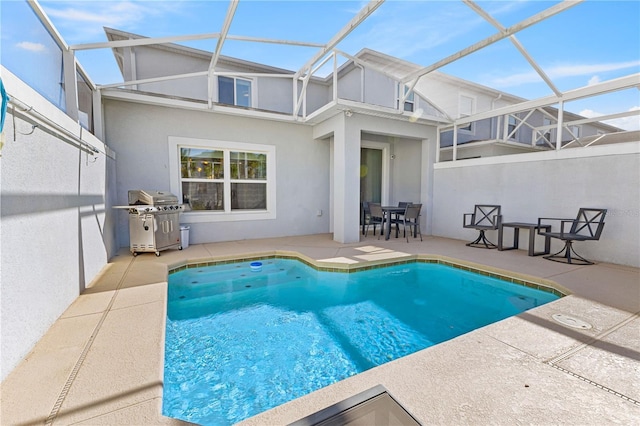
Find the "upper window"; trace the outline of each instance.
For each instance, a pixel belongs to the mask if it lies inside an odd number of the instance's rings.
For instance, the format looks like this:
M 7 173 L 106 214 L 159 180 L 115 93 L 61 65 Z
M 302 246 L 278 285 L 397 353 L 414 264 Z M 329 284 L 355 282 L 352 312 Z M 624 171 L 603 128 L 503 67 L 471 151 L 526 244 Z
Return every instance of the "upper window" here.
M 569 130 L 571 134 L 570 136 L 573 138 L 578 139 L 581 137 L 581 130 L 580 126 L 576 125 L 571 125 L 573 126 L 569 126 Z
M 251 101 L 252 93 L 251 80 L 232 77 L 218 76 L 218 98 L 219 102 L 224 104 L 241 106 L 246 107 L 251 107 Z
M 471 116 L 474 112 L 474 105 L 475 101 L 472 97 L 461 95 L 459 102 L 459 117 L 462 118 Z M 469 123 L 463 126 L 459 127 L 460 130 L 473 131 L 473 123 Z
M 513 115 L 509 115 L 508 118 L 507 133 L 506 137 L 510 139 L 515 139 L 516 137 L 515 131 L 517 126 L 517 120 L 515 116 Z
M 409 112 L 413 112 L 415 104 L 415 96 L 413 91 L 408 92 L 408 87 L 400 83 L 399 82 L 397 89 L 398 96 L 397 97 L 397 106 L 399 106 L 402 90 L 404 90 L 404 94 L 407 94 L 406 98 L 404 103 L 403 110 Z
M 552 126 L 552 121 L 551 119 L 547 117 L 543 117 L 543 126 L 545 127 L 543 135 L 543 140 L 540 141 L 540 144 L 544 144 L 553 142 L 552 141 L 552 128 L 548 126 Z

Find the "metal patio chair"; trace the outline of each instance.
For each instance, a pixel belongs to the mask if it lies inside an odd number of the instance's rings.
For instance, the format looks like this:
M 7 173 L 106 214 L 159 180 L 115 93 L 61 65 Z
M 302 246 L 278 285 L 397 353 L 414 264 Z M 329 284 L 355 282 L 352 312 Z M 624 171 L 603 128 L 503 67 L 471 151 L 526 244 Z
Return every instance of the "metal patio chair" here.
M 475 205 L 473 213 L 465 213 L 463 216 L 463 227 L 479 230 L 479 237 L 474 241 L 466 244 L 466 246 L 490 249 L 497 248 L 497 246 L 486 238 L 485 231 L 490 230 L 495 230 L 499 229 L 502 219 L 500 205 Z
M 379 203 L 368 203 L 369 217 L 368 221 L 366 222 L 364 235 L 366 236 L 368 232 L 369 225 L 373 225 L 374 229 L 374 237 L 376 232 L 376 225 L 381 225 L 383 221 L 383 214 L 381 206 Z M 383 231 L 382 225 L 381 227 L 380 235 Z
M 584 265 L 592 265 L 594 263 L 582 257 L 575 252 L 572 245 L 574 241 L 580 241 L 599 240 L 601 234 L 605 223 L 604 220 L 608 209 L 586 208 L 580 208 L 576 219 L 544 218 L 538 218 L 538 225 L 545 224 L 553 226 L 550 231 L 538 230 L 538 234 L 562 240 L 565 244 L 562 250 L 552 255 L 544 256 L 544 258 L 550 260 L 562 263 Z
M 407 239 L 407 243 L 409 242 L 409 238 L 406 232 L 408 226 L 411 234 L 413 234 L 414 238 L 420 235 L 420 240 L 423 241 L 422 238 L 419 220 L 420 213 L 422 204 L 408 204 L 406 207 L 405 212 L 402 218 L 402 222 L 404 226 L 404 235 Z
M 395 237 L 398 238 L 400 226 L 404 224 L 404 216 L 405 212 L 408 205 L 413 204 L 412 202 L 406 202 L 402 201 L 398 203 L 398 208 L 404 208 L 405 210 L 401 212 L 399 212 L 389 215 L 390 217 L 388 218 L 390 223 L 389 226 L 395 225 Z
M 369 222 L 370 220 L 370 215 L 369 202 L 365 201 L 361 203 L 361 213 L 360 222 L 362 229 L 362 235 L 365 235 L 366 226 Z

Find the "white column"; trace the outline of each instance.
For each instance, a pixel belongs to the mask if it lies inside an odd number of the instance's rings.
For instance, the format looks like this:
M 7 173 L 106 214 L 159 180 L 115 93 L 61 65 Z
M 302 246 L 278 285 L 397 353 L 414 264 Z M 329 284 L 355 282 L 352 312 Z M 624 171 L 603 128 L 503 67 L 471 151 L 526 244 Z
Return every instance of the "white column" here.
M 333 205 L 334 211 L 333 218 L 334 240 L 341 243 L 349 243 L 358 242 L 360 237 L 359 219 L 360 151 L 360 129 L 355 122 L 357 117 L 347 117 L 341 114 L 340 119 L 336 121 L 336 128 L 334 134 L 334 156 L 333 160 L 334 201 Z
M 422 203 L 421 218 L 420 217 L 421 233 L 424 235 L 431 235 L 432 231 L 432 217 L 433 207 L 432 203 L 433 197 L 433 186 L 434 164 L 438 155 L 439 148 L 435 145 L 440 141 L 434 143 L 427 138 L 422 140 L 421 155 L 421 170 L 420 203 Z
M 558 109 L 557 129 L 556 146 L 556 150 L 560 150 L 562 147 L 562 137 L 564 124 L 563 113 L 564 106 L 564 102 L 562 100 L 559 102 Z

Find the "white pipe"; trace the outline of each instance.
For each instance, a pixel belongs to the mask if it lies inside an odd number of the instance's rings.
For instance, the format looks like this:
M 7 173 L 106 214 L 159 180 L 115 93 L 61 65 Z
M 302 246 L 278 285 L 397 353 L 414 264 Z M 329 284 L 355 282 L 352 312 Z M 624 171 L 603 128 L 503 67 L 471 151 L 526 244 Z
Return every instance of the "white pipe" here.
M 33 116 L 36 120 L 58 132 L 77 143 L 83 148 L 87 149 L 91 155 L 98 153 L 107 154 L 101 151 L 94 146 L 83 140 L 71 132 L 37 111 L 33 107 L 26 104 L 11 95 L 8 103 L 20 110 L 20 112 Z

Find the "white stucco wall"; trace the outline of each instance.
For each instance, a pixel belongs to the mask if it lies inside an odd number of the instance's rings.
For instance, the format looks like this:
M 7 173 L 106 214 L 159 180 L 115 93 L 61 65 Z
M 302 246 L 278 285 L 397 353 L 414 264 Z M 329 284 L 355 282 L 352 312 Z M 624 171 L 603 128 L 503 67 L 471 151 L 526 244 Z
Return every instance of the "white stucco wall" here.
M 360 68 L 355 67 L 340 75 L 339 74 L 338 87 L 338 98 L 361 102 L 362 102 L 363 98 L 361 80 L 362 82 L 362 72 Z
M 30 115 L 16 113 L 14 138 L 14 117 L 10 107 L 5 122 L 6 141 L 1 153 L 1 266 L 1 375 L 2 379 L 26 356 L 33 346 L 106 264 L 108 259 L 115 251 L 115 235 L 111 226 L 112 214 L 105 206 L 109 185 L 107 170 L 115 163 L 103 154 L 92 156 L 80 151 L 77 146 L 62 139 L 52 130 L 40 125 L 30 134 L 32 128 Z M 9 95 L 28 105 L 75 134 L 80 134 L 79 125 L 3 68 L 2 74 L 5 87 Z M 82 138 L 104 152 L 103 143 L 84 131 Z
M 386 200 L 384 187 L 381 202 L 394 204 L 400 201 L 422 202 L 425 209 L 421 224 L 428 229 L 428 221 L 429 201 L 431 197 L 431 180 L 428 172 L 434 160 L 436 127 L 398 120 L 384 119 L 357 113 L 345 118 L 341 113 L 313 127 L 314 138 L 329 140 L 332 148 L 330 154 L 332 160 L 329 165 L 331 170 L 331 208 L 333 212 L 331 226 L 336 242 L 351 243 L 359 240 L 359 230 L 356 225 L 360 222 L 358 203 L 360 198 L 359 189 L 360 153 L 361 143 L 369 142 L 382 145 L 389 151 L 387 159 L 383 154 L 383 170 L 386 166 L 389 171 L 389 194 Z M 397 161 L 391 158 L 397 151 L 400 155 Z
M 424 199 L 423 195 L 424 185 L 421 176 L 423 164 L 429 164 L 423 161 L 422 154 L 422 140 L 418 139 L 401 138 L 396 136 L 363 133 L 362 138 L 364 141 L 368 141 L 376 143 L 388 144 L 390 158 L 386 159 L 388 163 L 389 177 L 388 200 L 383 200 L 389 204 L 394 205 L 401 201 L 407 201 L 419 203 Z
M 276 219 L 256 220 L 234 220 L 210 222 L 191 222 L 188 215 L 184 214 L 182 222 L 190 224 L 190 243 L 199 243 L 321 233 L 329 232 L 329 144 L 313 140 L 311 127 L 298 124 L 269 121 L 219 114 L 153 106 L 110 100 L 105 101 L 106 140 L 119 154 L 117 169 L 117 198 L 119 204 L 127 204 L 127 191 L 133 189 L 167 190 L 171 189 L 168 140 L 169 136 L 254 144 L 273 145 L 276 149 L 276 174 L 277 178 Z M 117 229 L 119 245 L 125 247 L 129 245 L 128 214 L 124 211 L 119 211 Z M 323 211 L 319 217 L 317 211 Z
M 382 74 L 370 69 L 365 69 L 365 82 L 364 80 L 365 103 L 392 108 L 396 108 L 396 87 L 398 83 L 392 79 Z
M 538 217 L 575 218 L 580 207 L 608 208 L 605 226 L 600 240 L 573 243 L 577 252 L 588 259 L 638 267 L 640 260 L 640 142 L 557 151 L 465 160 L 436 164 L 434 173 L 433 234 L 471 241 L 477 236 L 477 231 L 462 228 L 462 214 L 472 212 L 474 204 L 498 204 L 502 206 L 503 221 L 537 222 Z M 555 239 L 552 243 L 552 252 L 559 251 L 563 246 Z M 526 233 L 521 233 L 520 247 L 525 249 L 527 242 Z M 497 242 L 497 231 L 487 233 L 490 240 Z
M 178 55 L 174 52 L 167 51 L 150 47 L 139 46 L 133 49 L 134 53 L 125 56 L 125 64 L 129 64 L 132 58 L 135 62 L 135 72 L 130 65 L 124 68 L 130 71 L 126 78 L 134 80 L 152 78 L 162 76 L 183 74 L 206 71 L 210 61 L 205 58 L 186 54 Z M 206 76 L 194 77 L 141 84 L 137 85 L 138 90 L 202 100 L 207 100 L 208 83 Z
M 512 143 L 508 145 L 503 143 L 489 142 L 480 142 L 476 143 L 459 145 L 457 148 L 457 160 L 485 157 L 518 154 L 534 151 L 537 148 L 534 148 L 529 145 Z M 442 148 L 440 152 L 440 161 L 451 161 L 453 156 L 453 147 Z
M 307 87 L 306 109 L 307 115 L 308 115 L 322 107 L 328 103 L 332 100 L 332 92 L 330 87 L 331 86 L 313 82 L 310 82 Z M 300 89 L 302 84 L 299 84 Z
M 257 78 L 255 88 L 257 91 L 257 103 L 256 107 L 260 109 L 291 114 L 293 110 L 293 87 L 292 80 L 287 78 Z

